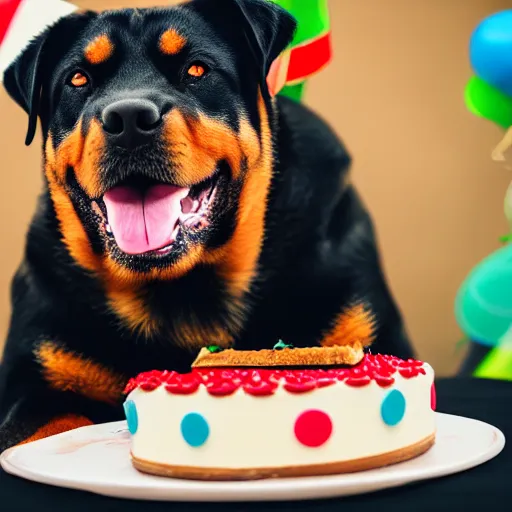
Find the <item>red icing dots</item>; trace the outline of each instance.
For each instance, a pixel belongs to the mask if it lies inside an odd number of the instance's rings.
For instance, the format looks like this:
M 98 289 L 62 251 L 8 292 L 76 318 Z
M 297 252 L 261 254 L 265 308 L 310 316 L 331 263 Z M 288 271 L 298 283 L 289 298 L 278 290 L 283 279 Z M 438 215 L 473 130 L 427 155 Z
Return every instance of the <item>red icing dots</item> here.
M 217 396 L 228 396 L 234 393 L 239 387 L 238 383 L 234 381 L 218 379 L 215 379 L 205 383 L 206 388 L 210 395 Z
M 257 383 L 253 382 L 248 382 L 244 384 L 243 388 L 245 392 L 251 395 L 256 396 L 265 396 L 272 395 L 277 387 L 278 386 L 277 382 L 265 381 L 261 381 Z
M 192 373 L 190 374 L 183 374 L 172 373 L 167 380 L 165 384 L 165 389 L 169 392 L 173 394 L 181 394 L 185 395 L 195 393 L 199 387 L 201 383 L 201 379 L 196 375 Z
M 431 390 L 431 407 L 433 411 L 436 411 L 437 404 L 437 400 L 436 393 L 435 383 L 432 383 Z
M 393 377 L 389 376 L 377 375 L 375 378 L 376 383 L 381 387 L 385 388 L 394 384 L 395 380 Z
M 254 396 L 265 396 L 272 395 L 278 386 L 279 381 L 283 382 L 284 389 L 291 393 L 306 393 L 318 388 L 329 386 L 338 381 L 352 387 L 365 387 L 373 381 L 380 387 L 385 388 L 394 384 L 397 374 L 407 379 L 427 374 L 423 362 L 410 359 L 402 360 L 394 356 L 380 355 L 366 355 L 359 364 L 350 368 L 334 368 L 326 370 L 312 369 L 229 369 L 225 368 L 211 369 L 194 369 L 189 375 L 166 371 L 153 371 L 143 373 L 129 382 L 125 390 L 127 395 L 137 388 L 150 392 L 163 385 L 170 394 L 191 394 L 197 391 L 202 384 L 212 396 L 229 396 L 241 388 L 247 393 Z M 435 391 L 434 389 L 432 402 L 435 407 Z
M 160 387 L 161 383 L 161 382 L 155 379 L 151 379 L 140 384 L 140 388 L 145 391 L 152 391 Z
M 348 385 L 354 387 L 363 387 L 371 383 L 371 377 L 368 375 L 363 375 L 361 376 L 350 377 L 344 382 Z
M 285 376 L 283 388 L 292 393 L 302 393 L 311 391 L 317 387 L 317 381 L 313 375 L 306 375 L 301 373 L 295 374 L 291 372 Z
M 318 447 L 324 444 L 330 437 L 332 433 L 333 427 L 331 419 L 325 412 L 318 410 L 309 410 L 302 413 L 297 419 L 295 423 L 294 430 L 295 435 L 298 441 L 305 446 L 310 447 Z

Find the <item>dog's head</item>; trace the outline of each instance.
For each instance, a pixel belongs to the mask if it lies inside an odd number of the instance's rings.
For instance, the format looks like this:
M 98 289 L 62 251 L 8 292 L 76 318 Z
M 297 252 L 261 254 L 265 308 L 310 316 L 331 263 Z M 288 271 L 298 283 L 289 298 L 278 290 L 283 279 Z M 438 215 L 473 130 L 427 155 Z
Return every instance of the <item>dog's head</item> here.
M 126 282 L 179 277 L 198 265 L 220 265 L 242 289 L 254 266 L 263 240 L 264 211 L 272 174 L 272 101 L 265 81 L 271 65 L 292 39 L 296 23 L 287 13 L 269 0 L 194 0 L 177 7 L 74 14 L 63 19 L 37 38 L 6 72 L 4 82 L 7 91 L 29 114 L 28 144 L 32 141 L 39 117 L 44 135 L 45 175 L 63 238 L 73 258 L 84 268 Z

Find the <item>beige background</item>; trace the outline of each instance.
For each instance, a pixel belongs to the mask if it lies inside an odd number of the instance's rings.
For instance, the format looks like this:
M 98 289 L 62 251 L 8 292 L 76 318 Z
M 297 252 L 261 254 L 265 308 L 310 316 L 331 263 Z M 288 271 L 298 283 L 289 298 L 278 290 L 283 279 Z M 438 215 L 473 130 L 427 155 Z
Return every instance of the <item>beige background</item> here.
M 502 166 L 491 162 L 490 152 L 502 134 L 497 128 L 470 115 L 463 105 L 463 88 L 470 75 L 467 47 L 471 31 L 482 18 L 493 12 L 510 7 L 510 0 L 330 0 L 336 54 L 334 63 L 311 83 L 306 101 L 330 121 L 347 144 L 354 157 L 354 179 L 374 216 L 380 238 L 384 262 L 392 288 L 402 308 L 412 337 L 421 357 L 429 360 L 440 374 L 453 373 L 464 354 L 454 347 L 461 335 L 453 317 L 453 300 L 458 287 L 471 267 L 497 247 L 497 238 L 507 231 L 502 212 L 503 197 L 511 175 Z M 10 101 L 2 89 L 0 93 L 0 191 L 0 238 L 2 242 L 0 278 L 0 341 L 8 325 L 10 281 L 22 255 L 25 233 L 40 186 L 39 160 L 40 140 L 28 149 L 23 146 L 26 124 L 25 115 Z M 92 8 L 147 5 L 167 2 L 137 0 L 79 0 L 80 6 Z

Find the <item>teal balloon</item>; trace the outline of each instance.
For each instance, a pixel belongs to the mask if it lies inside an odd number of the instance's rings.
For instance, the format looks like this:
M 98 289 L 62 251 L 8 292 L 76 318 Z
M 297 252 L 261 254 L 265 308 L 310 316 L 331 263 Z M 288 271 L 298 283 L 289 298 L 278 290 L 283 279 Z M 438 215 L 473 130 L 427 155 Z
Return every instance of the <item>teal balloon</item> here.
M 512 245 L 506 245 L 483 260 L 469 275 L 459 290 L 455 304 L 455 313 L 457 321 L 466 336 L 476 342 L 489 346 L 496 346 L 512 324 Z

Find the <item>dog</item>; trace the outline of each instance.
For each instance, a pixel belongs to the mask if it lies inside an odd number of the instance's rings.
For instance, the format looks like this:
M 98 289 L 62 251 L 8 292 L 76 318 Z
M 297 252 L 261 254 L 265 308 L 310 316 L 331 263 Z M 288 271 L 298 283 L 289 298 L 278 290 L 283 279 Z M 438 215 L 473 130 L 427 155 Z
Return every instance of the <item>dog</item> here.
M 28 115 L 27 145 L 32 142 L 39 122 L 42 130 L 44 185 L 28 232 L 24 258 L 12 282 L 12 315 L 1 370 L 0 401 L 0 450 L 86 425 L 122 420 L 123 390 L 128 379 L 146 370 L 165 369 L 186 372 L 202 347 L 213 345 L 249 350 L 271 348 L 280 340 L 297 347 L 343 345 L 359 340 L 371 342 L 371 350 L 407 358 L 414 355 L 400 311 L 385 279 L 371 217 L 350 180 L 351 156 L 327 122 L 299 102 L 270 94 L 266 79 L 274 61 L 292 41 L 297 23 L 286 11 L 266 0 L 194 0 L 175 7 L 75 13 L 61 19 L 33 41 L 5 73 L 5 89 Z

